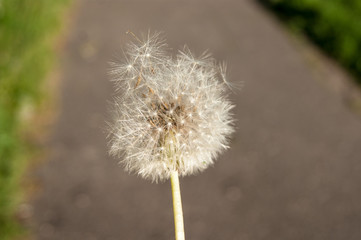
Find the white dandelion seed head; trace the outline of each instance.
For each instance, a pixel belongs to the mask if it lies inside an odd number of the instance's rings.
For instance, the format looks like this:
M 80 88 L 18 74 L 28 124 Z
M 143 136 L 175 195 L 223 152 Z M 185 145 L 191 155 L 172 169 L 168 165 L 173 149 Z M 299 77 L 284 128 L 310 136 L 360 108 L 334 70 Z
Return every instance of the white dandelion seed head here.
M 142 40 L 137 39 L 130 44 L 126 53 L 124 63 L 114 64 L 111 72 L 117 88 L 121 91 L 120 96 L 115 99 L 114 110 L 115 116 L 111 129 L 110 154 L 117 156 L 123 156 L 122 162 L 128 171 L 137 173 L 147 179 L 154 181 L 169 179 L 171 172 L 175 170 L 182 176 L 193 174 L 202 171 L 212 164 L 218 155 L 224 150 L 228 148 L 228 138 L 233 131 L 231 110 L 233 106 L 226 96 L 227 85 L 224 72 L 208 54 L 196 59 L 187 48 L 180 52 L 173 58 L 166 54 L 164 40 L 157 34 L 149 35 Z

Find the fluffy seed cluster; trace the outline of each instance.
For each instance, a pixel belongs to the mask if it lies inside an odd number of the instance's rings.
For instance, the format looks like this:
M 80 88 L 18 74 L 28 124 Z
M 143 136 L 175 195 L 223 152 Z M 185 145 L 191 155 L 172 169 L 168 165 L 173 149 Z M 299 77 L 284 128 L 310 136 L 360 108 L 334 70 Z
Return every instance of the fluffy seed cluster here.
M 171 171 L 176 170 L 182 176 L 192 174 L 203 170 L 213 163 L 219 153 L 228 148 L 228 137 L 233 131 L 232 124 L 233 120 L 230 111 L 233 107 L 226 95 L 228 85 L 225 79 L 224 68 L 216 64 L 214 59 L 205 54 L 196 59 L 187 48 L 180 52 L 173 58 L 167 54 L 164 39 L 157 34 L 149 35 L 142 40 L 134 36 L 134 41 L 128 45 L 123 63 L 113 63 L 111 73 L 120 94 L 115 100 L 114 110 L 115 114 L 111 127 L 110 154 L 117 156 L 123 156 L 123 160 L 126 170 L 137 173 L 147 179 L 154 181 L 169 179 Z

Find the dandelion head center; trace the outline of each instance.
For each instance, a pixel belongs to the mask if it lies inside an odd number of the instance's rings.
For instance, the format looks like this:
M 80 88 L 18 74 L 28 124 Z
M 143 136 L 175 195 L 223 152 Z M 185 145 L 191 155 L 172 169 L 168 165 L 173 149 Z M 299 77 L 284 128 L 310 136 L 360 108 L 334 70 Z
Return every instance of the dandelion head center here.
M 150 114 L 145 117 L 147 122 L 147 126 L 149 126 L 158 131 L 154 133 L 159 135 L 159 132 L 164 132 L 161 134 L 166 135 L 170 132 L 178 136 L 182 133 L 185 134 L 188 132 L 185 126 L 186 120 L 190 120 L 190 116 L 194 115 L 193 109 L 186 108 L 181 104 L 177 102 L 173 101 L 166 102 L 160 101 L 156 101 L 149 104 L 150 111 L 149 109 Z

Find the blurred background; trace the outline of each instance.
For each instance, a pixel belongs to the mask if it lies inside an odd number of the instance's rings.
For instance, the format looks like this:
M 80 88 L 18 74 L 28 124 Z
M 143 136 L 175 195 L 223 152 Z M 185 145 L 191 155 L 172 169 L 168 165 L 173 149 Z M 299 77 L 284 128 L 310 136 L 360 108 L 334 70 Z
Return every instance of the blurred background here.
M 151 30 L 164 32 L 173 53 L 186 44 L 198 55 L 208 49 L 218 61 L 227 61 L 229 81 L 245 86 L 240 90 L 234 90 L 231 97 L 236 106 L 235 111 L 237 130 L 232 138 L 231 147 L 213 166 L 201 174 L 181 179 L 186 239 L 220 240 L 299 239 L 361 239 L 361 89 L 361 2 L 357 0 L 243 0 L 150 1 L 142 0 L 52 0 L 0 0 L 0 240 L 24 239 L 57 240 L 174 239 L 172 202 L 169 182 L 154 184 L 124 172 L 117 159 L 110 158 L 107 153 L 106 122 L 109 118 L 109 107 L 114 95 L 114 89 L 108 75 L 109 62 L 121 56 L 124 44 L 131 39 L 125 34 L 129 30 L 137 34 Z

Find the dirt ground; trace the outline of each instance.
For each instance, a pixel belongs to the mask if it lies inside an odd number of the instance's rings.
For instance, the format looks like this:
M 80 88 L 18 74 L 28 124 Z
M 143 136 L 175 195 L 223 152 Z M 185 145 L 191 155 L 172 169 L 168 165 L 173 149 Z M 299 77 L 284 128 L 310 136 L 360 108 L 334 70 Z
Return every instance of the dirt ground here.
M 186 236 L 187 240 L 277 240 L 281 239 L 304 240 L 361 239 L 361 121 L 359 116 L 351 111 L 323 82 L 316 80 L 314 70 L 291 40 L 283 27 L 268 13 L 253 1 L 210 1 L 82 0 L 77 8 L 62 58 L 62 68 L 60 112 L 47 146 L 49 159 L 32 174 L 41 185 L 41 190 L 32 203 L 34 209 L 30 224 L 36 240 L 149 240 L 174 239 L 173 221 L 170 183 L 153 184 L 123 171 L 117 160 L 107 156 L 106 122 L 109 117 L 109 104 L 115 93 L 108 76 L 109 62 L 121 56 L 121 50 L 128 38 L 124 32 L 131 30 L 136 33 L 157 30 L 164 31 L 169 45 L 175 50 L 186 44 L 198 54 L 209 48 L 217 60 L 225 60 L 228 64 L 228 76 L 231 81 L 245 83 L 241 91 L 236 90 L 231 96 L 236 106 L 234 111 L 237 121 L 237 130 L 233 137 L 230 150 L 220 157 L 216 164 L 201 174 L 181 179 Z

